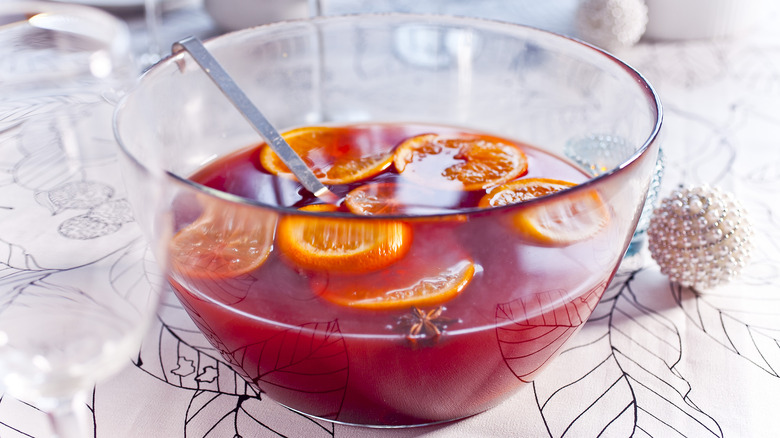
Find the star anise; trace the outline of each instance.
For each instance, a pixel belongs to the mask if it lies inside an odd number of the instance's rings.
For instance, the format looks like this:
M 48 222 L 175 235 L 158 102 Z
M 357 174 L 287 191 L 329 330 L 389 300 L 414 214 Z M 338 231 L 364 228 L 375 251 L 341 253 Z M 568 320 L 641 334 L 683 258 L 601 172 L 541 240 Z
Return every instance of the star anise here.
M 442 314 L 447 308 L 440 306 L 427 312 L 419 308 L 415 307 L 411 307 L 411 313 L 404 315 L 399 318 L 399 324 L 407 333 L 406 338 L 415 346 L 419 343 L 433 344 L 438 341 L 449 324 L 458 320 L 443 317 Z

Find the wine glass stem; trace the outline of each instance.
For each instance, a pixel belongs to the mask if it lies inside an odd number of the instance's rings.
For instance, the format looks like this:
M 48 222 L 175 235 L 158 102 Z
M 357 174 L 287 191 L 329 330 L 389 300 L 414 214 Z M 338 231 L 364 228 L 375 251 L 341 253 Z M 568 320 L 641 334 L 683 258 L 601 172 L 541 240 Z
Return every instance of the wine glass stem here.
M 52 407 L 46 410 L 55 437 L 60 438 L 85 438 L 94 436 L 90 422 L 90 417 L 86 401 L 85 395 L 80 393 L 69 399 L 61 399 L 52 401 Z
M 319 0 L 308 0 L 308 4 L 309 16 L 312 17 L 316 17 L 321 15 L 322 13 L 322 8 L 321 1 Z
M 149 46 L 147 53 L 149 55 L 153 58 L 153 62 L 155 62 L 161 58 L 162 52 L 162 46 L 160 34 L 162 23 L 162 9 L 161 0 L 145 0 L 144 9 L 145 7 L 145 17 Z

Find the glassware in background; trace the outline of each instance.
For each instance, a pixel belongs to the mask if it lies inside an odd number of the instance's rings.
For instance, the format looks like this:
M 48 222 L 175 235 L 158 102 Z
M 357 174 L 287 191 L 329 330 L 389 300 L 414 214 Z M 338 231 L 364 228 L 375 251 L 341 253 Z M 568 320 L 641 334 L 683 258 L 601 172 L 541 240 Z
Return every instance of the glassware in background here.
M 620 164 L 621 156 L 635 147 L 624 139 L 609 134 L 592 134 L 587 136 L 568 141 L 564 150 L 565 155 L 580 166 L 583 170 L 595 177 L 614 168 Z M 663 152 L 660 148 L 646 200 L 643 206 L 638 224 L 626 253 L 627 259 L 638 255 L 644 246 L 647 238 L 646 233 L 652 214 L 657 202 L 665 167 Z M 641 264 L 641 259 L 636 262 Z
M 204 0 L 204 8 L 222 31 L 232 31 L 273 22 L 317 16 L 320 9 L 320 0 L 265 0 L 261 1 L 251 0 Z
M 7 236 L 0 226 L 0 242 L 12 252 L 3 262 L 0 278 L 0 391 L 47 411 L 58 436 L 89 436 L 92 422 L 84 419 L 85 393 L 92 390 L 96 382 L 110 376 L 131 361 L 157 308 L 157 290 L 141 287 L 138 281 L 152 271 L 141 269 L 147 247 L 130 232 L 118 232 L 133 217 L 123 199 L 110 198 L 114 188 L 100 182 L 98 169 L 115 161 L 116 149 L 111 120 L 116 102 L 135 79 L 137 70 L 130 54 L 130 35 L 124 23 L 106 12 L 89 7 L 70 4 L 20 1 L 0 4 L 0 142 L 3 152 L 24 157 L 14 170 L 17 201 L 31 208 L 2 210 L 1 221 L 22 223 L 9 229 L 28 231 Z M 33 257 L 24 249 L 25 245 L 40 245 L 41 234 L 63 242 L 52 243 L 45 257 Z M 61 221 L 59 227 L 51 226 L 53 216 Z M 155 199 L 155 193 L 148 192 L 149 203 Z M 70 214 L 85 209 L 88 214 Z
M 726 38 L 747 33 L 760 19 L 765 0 L 688 0 L 684 2 L 673 0 L 645 0 L 648 10 L 648 22 L 645 37 L 651 40 L 660 41 L 676 41 L 690 39 L 719 38 Z
M 139 56 L 138 63 L 144 68 L 154 64 L 162 58 L 164 52 L 162 48 L 161 29 L 163 23 L 162 4 L 162 0 L 144 0 L 144 14 L 148 47 L 146 51 Z
M 318 4 L 321 15 L 333 15 L 357 13 L 383 13 L 392 12 L 467 16 L 504 21 L 531 26 L 567 35 L 574 36 L 574 14 L 581 0 L 481 0 L 477 2 L 468 0 L 428 0 L 424 1 L 412 0 L 315 0 Z
M 481 0 L 477 2 L 466 0 L 275 0 L 204 0 L 204 6 L 206 10 L 222 30 L 230 31 L 272 22 L 298 18 L 363 13 L 386 13 L 391 12 L 427 14 L 433 13 L 494 19 L 528 25 L 570 35 L 572 34 L 574 13 L 580 0 L 553 0 L 542 2 L 535 0 Z
M 129 13 L 123 16 L 127 22 L 133 37 L 132 50 L 137 61 L 139 71 L 144 71 L 164 57 L 170 54 L 172 44 L 177 41 L 189 36 L 196 36 L 204 39 L 215 35 L 220 31 L 211 17 L 204 11 L 203 0 L 140 0 L 141 7 L 133 10 L 134 14 Z M 266 2 L 253 2 L 259 4 Z

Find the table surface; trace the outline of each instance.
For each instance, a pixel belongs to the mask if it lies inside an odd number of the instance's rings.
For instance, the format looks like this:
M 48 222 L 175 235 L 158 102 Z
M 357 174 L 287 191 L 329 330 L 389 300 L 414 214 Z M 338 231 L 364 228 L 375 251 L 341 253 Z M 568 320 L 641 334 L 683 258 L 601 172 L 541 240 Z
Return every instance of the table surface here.
M 663 276 L 646 250 L 620 270 L 592 317 L 559 358 L 531 384 L 493 410 L 458 422 L 434 427 L 392 430 L 362 429 L 312 420 L 279 406 L 266 397 L 257 397 L 218 357 L 171 296 L 166 296 L 163 308 L 139 355 L 117 376 L 96 386 L 91 402 L 96 437 L 148 436 L 153 437 L 259 437 L 263 436 L 322 437 L 498 436 L 565 437 L 756 437 L 777 436 L 776 417 L 780 407 L 780 194 L 780 45 L 780 5 L 768 7 L 757 24 L 744 33 L 730 39 L 643 43 L 616 54 L 644 74 L 659 92 L 665 111 L 663 146 L 667 168 L 661 190 L 662 197 L 681 184 L 712 184 L 734 193 L 748 211 L 756 231 L 754 256 L 738 280 L 706 292 L 680 287 Z M 60 223 L 85 211 L 74 208 L 55 213 L 34 200 L 44 189 L 31 183 L 43 165 L 0 137 L 0 288 L 11 274 L 22 270 L 86 268 L 97 259 L 75 257 L 70 267 L 56 265 L 52 249 L 98 247 L 104 257 L 139 240 L 140 234 L 134 222 L 94 239 L 76 241 L 57 232 Z M 0 437 L 49 437 L 45 414 L 7 396 L 0 398 Z M 114 201 L 124 198 L 114 159 L 100 161 L 82 176 L 91 184 L 111 187 Z M 202 11 L 186 11 L 185 15 L 166 17 L 168 27 L 177 22 L 206 34 L 214 33 Z

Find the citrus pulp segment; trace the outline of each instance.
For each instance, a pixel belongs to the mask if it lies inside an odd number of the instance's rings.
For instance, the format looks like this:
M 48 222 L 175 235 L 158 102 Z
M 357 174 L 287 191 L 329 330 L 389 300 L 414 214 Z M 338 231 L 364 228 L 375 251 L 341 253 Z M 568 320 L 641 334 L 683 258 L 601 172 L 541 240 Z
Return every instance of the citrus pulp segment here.
M 576 185 L 572 182 L 543 178 L 526 178 L 507 183 L 492 190 L 480 199 L 478 206 L 484 208 L 514 204 L 547 195 Z
M 564 246 L 584 240 L 593 236 L 605 227 L 609 219 L 609 212 L 599 193 L 594 189 L 570 194 L 517 212 L 513 217 L 514 228 L 529 240 L 546 245 L 555 246 Z
M 222 209 L 208 207 L 199 218 L 176 233 L 170 244 L 170 260 L 173 271 L 195 278 L 234 277 L 255 270 L 267 259 L 272 247 L 276 223 L 276 214 L 266 211 L 255 211 L 249 207 L 230 206 Z
M 450 135 L 424 134 L 407 139 L 396 148 L 393 160 L 395 166 L 400 175 L 421 184 L 428 184 L 441 188 L 469 191 L 481 190 L 507 182 L 524 174 L 527 170 L 527 156 L 516 144 L 498 138 L 485 135 Z
M 378 270 L 396 262 L 407 252 L 412 240 L 412 231 L 409 225 L 398 221 L 351 218 L 304 216 L 288 216 L 280 220 L 277 241 L 280 250 L 294 265 L 306 269 L 350 273 L 357 273 Z M 306 211 L 336 211 L 338 207 L 330 205 L 318 205 L 301 208 Z
M 478 271 L 477 266 L 451 233 L 444 229 L 420 229 L 415 235 L 415 240 L 405 257 L 384 269 L 357 275 L 342 275 L 330 272 L 322 272 L 311 277 L 312 290 L 323 298 L 338 305 L 367 310 L 389 310 L 442 305 L 463 293 Z
M 283 137 L 323 184 L 347 184 L 374 176 L 392 164 L 392 145 L 381 144 L 365 130 L 348 129 L 344 127 L 327 127 L 315 126 L 294 129 L 283 134 Z M 267 144 L 260 147 L 260 164 L 269 172 L 275 175 L 295 179 L 293 175 L 272 149 Z

